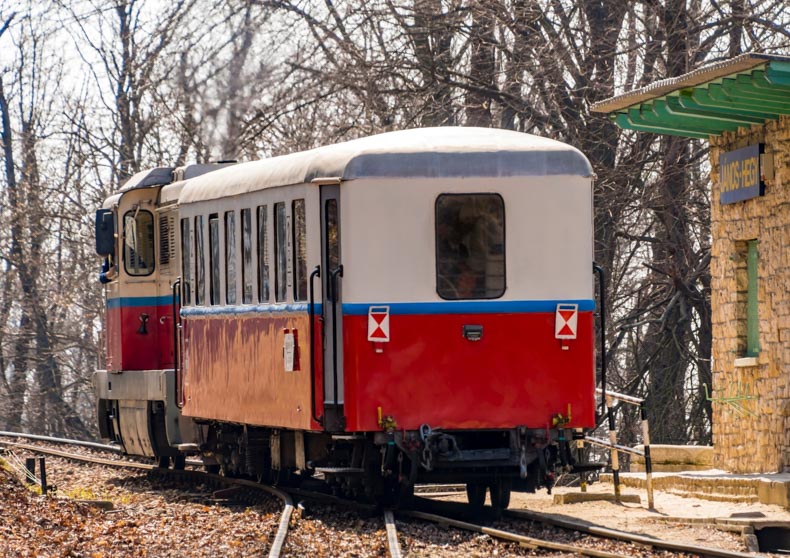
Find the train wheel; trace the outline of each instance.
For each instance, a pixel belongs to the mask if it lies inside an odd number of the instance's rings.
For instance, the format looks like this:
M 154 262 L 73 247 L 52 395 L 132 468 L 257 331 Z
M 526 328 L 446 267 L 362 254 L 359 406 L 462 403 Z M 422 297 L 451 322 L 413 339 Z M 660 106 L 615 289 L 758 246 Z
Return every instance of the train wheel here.
M 185 468 L 186 457 L 183 453 L 174 457 L 173 458 L 173 468 L 176 470 L 184 470 Z
M 511 493 L 511 487 L 512 485 L 511 480 L 506 478 L 507 479 L 499 479 L 493 482 L 489 485 L 492 507 L 497 510 L 504 510 L 509 506 Z
M 158 459 L 158 465 L 156 465 L 160 468 L 165 469 L 169 468 L 170 460 L 170 458 L 166 456 L 160 456 Z
M 486 490 L 486 485 L 481 483 L 476 483 L 470 482 L 466 484 L 467 499 L 470 505 L 473 509 L 481 510 L 485 504 Z

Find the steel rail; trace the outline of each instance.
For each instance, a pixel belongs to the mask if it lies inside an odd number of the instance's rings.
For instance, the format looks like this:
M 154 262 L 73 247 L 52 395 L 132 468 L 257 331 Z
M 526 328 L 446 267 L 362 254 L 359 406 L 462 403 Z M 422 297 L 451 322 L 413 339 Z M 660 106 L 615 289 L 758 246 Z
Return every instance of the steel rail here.
M 68 445 L 85 447 L 113 453 L 124 454 L 123 449 L 117 445 L 109 445 L 92 442 L 39 435 L 12 432 L 0 431 L 0 437 L 7 437 L 28 439 L 36 441 L 40 441 Z M 204 462 L 194 459 L 187 459 L 185 464 L 195 466 L 202 466 Z M 143 456 L 138 456 L 145 459 Z
M 148 464 L 112 460 L 89 456 L 74 454 L 54 449 L 34 445 L 15 442 L 8 442 L 4 441 L 0 443 L 0 447 L 5 446 L 19 448 L 48 455 L 56 456 L 77 461 L 106 465 L 119 468 L 127 468 L 145 470 L 151 470 L 156 469 L 156 466 Z
M 586 534 L 648 546 L 655 548 L 721 558 L 754 558 L 753 554 L 701 546 L 696 546 L 659 539 L 628 532 L 590 524 L 586 522 L 576 521 L 524 510 L 505 510 L 504 515 L 512 518 L 525 519 L 585 533 Z
M 294 509 L 293 501 L 290 495 L 284 491 L 274 487 L 242 479 L 231 479 L 218 475 L 213 475 L 199 471 L 190 471 L 162 469 L 154 465 L 105 459 L 92 456 L 85 456 L 29 444 L 24 444 L 13 442 L 0 442 L 0 447 L 4 446 L 15 447 L 32 451 L 60 457 L 76 461 L 106 465 L 119 468 L 129 468 L 150 471 L 158 471 L 164 474 L 190 474 L 212 479 L 220 483 L 245 486 L 256 489 L 265 491 L 282 500 L 284 507 L 279 523 L 277 532 L 273 540 L 268 556 L 272 558 L 279 558 L 285 544 L 292 514 Z
M 526 547 L 547 549 L 600 558 L 630 558 L 626 555 L 607 552 L 584 547 L 548 541 L 497 529 L 490 528 L 433 514 L 416 511 L 398 511 L 400 515 L 424 520 L 465 530 L 488 535 L 492 537 L 517 543 Z
M 122 449 L 117 445 L 109 445 L 92 442 L 37 435 L 4 431 L 0 431 L 0 436 L 7 437 L 21 438 L 39 441 L 43 441 L 95 448 L 100 450 L 118 453 L 122 453 Z
M 431 495 L 436 492 L 465 492 L 466 488 L 466 484 L 460 484 L 456 483 L 454 484 L 419 484 L 415 485 L 415 493 L 422 495 Z
M 384 510 L 384 516 L 385 524 L 388 544 L 391 558 L 401 558 L 402 554 L 399 541 L 398 539 L 394 516 L 392 510 Z
M 243 479 L 229 479 L 223 476 L 197 472 L 205 475 L 210 478 L 230 484 L 245 486 L 256 489 L 261 489 L 282 500 L 284 505 L 284 508 L 280 518 L 277 534 L 276 534 L 269 553 L 269 558 L 279 558 L 284 547 L 287 536 L 291 518 L 294 510 L 294 505 L 291 496 L 285 491 L 275 487 Z

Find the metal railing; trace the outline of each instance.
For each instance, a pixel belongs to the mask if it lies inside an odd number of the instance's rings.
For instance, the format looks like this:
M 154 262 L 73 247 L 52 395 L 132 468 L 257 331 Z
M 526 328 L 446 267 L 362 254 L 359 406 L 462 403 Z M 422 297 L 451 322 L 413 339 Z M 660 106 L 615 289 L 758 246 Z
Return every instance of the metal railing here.
M 645 460 L 646 484 L 648 503 L 648 509 L 654 510 L 654 501 L 652 477 L 652 462 L 650 452 L 650 444 L 649 427 L 644 399 L 609 391 L 605 392 L 599 388 L 595 391 L 603 396 L 607 414 L 609 431 L 609 441 L 585 435 L 585 441 L 591 444 L 608 448 L 611 453 L 611 464 L 616 502 L 621 500 L 619 452 L 642 456 Z M 617 444 L 613 404 L 614 400 L 639 407 L 644 451 Z

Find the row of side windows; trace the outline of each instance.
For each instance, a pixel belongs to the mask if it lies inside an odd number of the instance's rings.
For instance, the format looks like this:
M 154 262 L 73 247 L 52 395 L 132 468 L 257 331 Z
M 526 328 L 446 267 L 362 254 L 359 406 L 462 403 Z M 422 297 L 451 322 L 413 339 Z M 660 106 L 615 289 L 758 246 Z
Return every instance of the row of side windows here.
M 275 302 L 287 302 L 291 275 L 288 268 L 288 255 L 291 254 L 293 285 L 293 301 L 305 301 L 307 297 L 307 237 L 305 203 L 304 199 L 292 200 L 290 216 L 286 210 L 286 202 L 273 203 L 271 221 L 268 205 L 257 206 L 254 211 L 250 208 L 228 211 L 221 216 L 217 213 L 181 219 L 181 230 L 183 305 L 207 305 L 268 303 L 273 292 Z M 271 266 L 269 243 L 272 233 L 274 239 L 273 290 L 271 286 Z M 237 212 L 240 220 L 241 250 L 239 258 L 237 240 Z M 224 262 L 225 293 L 221 292 L 221 261 Z M 237 278 L 241 275 L 241 292 L 237 292 Z M 207 223 L 208 239 L 204 227 Z M 224 235 L 219 234 L 222 226 Z M 257 247 L 254 251 L 253 238 Z

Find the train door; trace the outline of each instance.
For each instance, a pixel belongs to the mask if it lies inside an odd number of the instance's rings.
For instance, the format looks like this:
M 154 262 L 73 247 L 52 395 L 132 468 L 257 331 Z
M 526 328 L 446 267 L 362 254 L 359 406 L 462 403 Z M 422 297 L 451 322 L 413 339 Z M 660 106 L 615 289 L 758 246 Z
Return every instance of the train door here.
M 175 299 L 173 284 L 178 275 L 176 247 L 176 219 L 174 210 L 166 210 L 160 212 L 157 217 L 159 275 L 157 281 L 158 299 L 161 305 L 160 312 L 154 325 L 159 329 L 158 333 L 160 358 L 160 364 L 162 368 L 172 368 L 175 364 L 175 355 L 174 318 L 177 314 L 177 309 L 179 301 Z
M 340 204 L 339 185 L 321 185 L 321 188 L 322 282 L 323 341 L 324 351 L 323 363 L 324 375 L 324 427 L 330 431 L 340 431 L 345 429 L 344 403 L 342 317 L 342 285 L 343 267 L 341 262 L 340 241 Z

